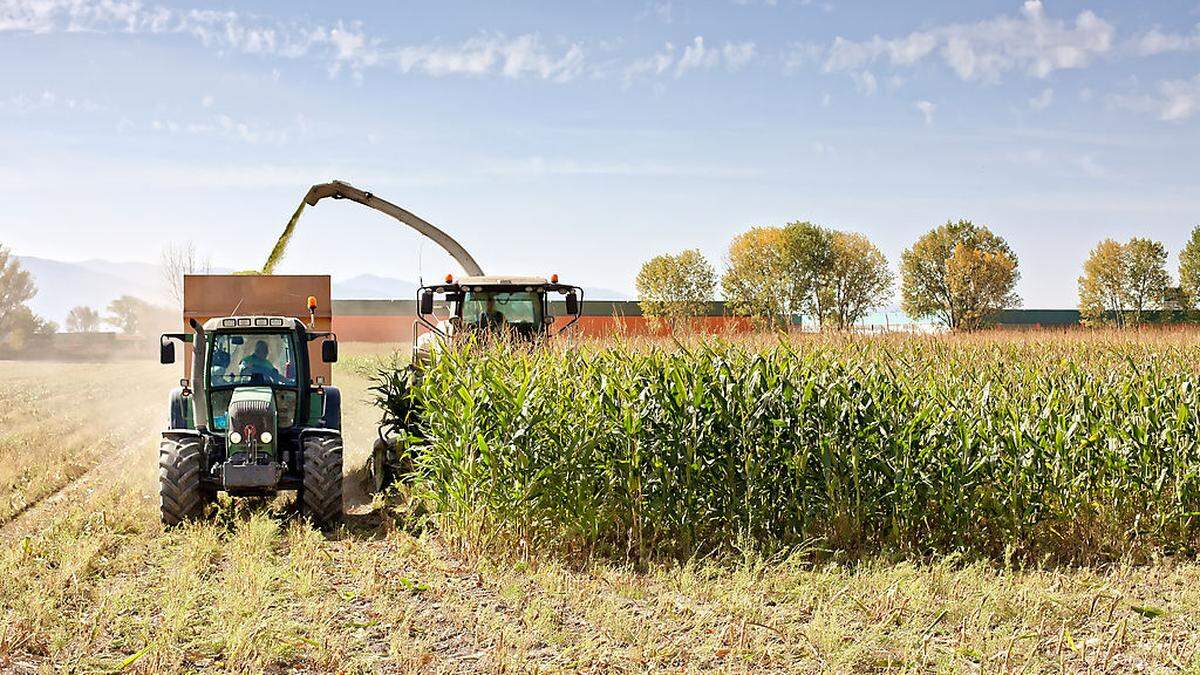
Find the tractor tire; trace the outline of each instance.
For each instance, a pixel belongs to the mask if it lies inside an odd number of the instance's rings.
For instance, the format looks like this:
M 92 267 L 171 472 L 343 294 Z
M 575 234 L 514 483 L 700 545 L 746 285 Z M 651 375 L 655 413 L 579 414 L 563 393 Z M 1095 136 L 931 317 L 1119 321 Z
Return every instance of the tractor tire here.
M 312 434 L 303 438 L 303 486 L 300 492 L 300 500 L 303 509 L 318 527 L 328 529 L 337 525 L 343 518 L 342 495 L 343 443 L 340 435 L 328 434 Z
M 159 445 L 160 506 L 161 520 L 164 525 L 170 527 L 201 516 L 206 505 L 210 500 L 201 486 L 201 474 L 203 467 L 203 450 L 202 439 L 195 435 L 166 435 Z

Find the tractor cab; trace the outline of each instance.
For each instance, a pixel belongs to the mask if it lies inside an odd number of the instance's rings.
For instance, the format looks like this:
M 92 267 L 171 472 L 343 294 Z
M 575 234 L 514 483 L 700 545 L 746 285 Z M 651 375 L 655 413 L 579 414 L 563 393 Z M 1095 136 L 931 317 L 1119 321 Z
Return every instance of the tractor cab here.
M 336 440 L 337 483 L 341 481 L 340 396 L 337 389 L 326 385 L 323 377 L 311 378 L 308 343 L 321 339 L 321 360 L 329 364 L 337 360 L 337 341 L 333 333 L 313 331 L 300 319 L 276 316 L 231 316 L 191 322 L 194 333 L 171 333 L 162 335 L 160 361 L 165 364 L 175 362 L 175 340 L 191 344 L 191 379 L 184 379 L 171 396 L 169 428 L 164 434 L 164 447 L 176 451 L 182 439 L 199 447 L 197 494 L 208 497 L 221 490 L 233 495 L 267 495 L 282 490 L 298 490 L 303 498 L 319 447 Z M 163 520 L 169 523 L 190 514 L 187 508 L 168 502 L 168 494 L 179 489 L 176 479 L 163 481 Z M 316 518 L 326 524 L 340 516 L 340 486 L 336 511 L 324 504 L 313 511 Z M 322 494 L 333 488 L 320 487 Z M 334 462 L 332 455 L 323 461 Z
M 448 274 L 443 284 L 421 287 L 418 292 L 417 320 L 414 324 L 414 361 L 428 357 L 433 346 L 442 340 L 465 334 L 506 335 L 519 339 L 532 340 L 564 331 L 580 318 L 583 292 L 579 287 L 559 283 L 556 274 L 548 279 L 541 277 L 480 275 L 455 279 Z M 551 314 L 551 300 L 554 295 L 562 295 L 568 323 L 552 330 L 556 318 Z M 427 332 L 418 333 L 423 326 Z

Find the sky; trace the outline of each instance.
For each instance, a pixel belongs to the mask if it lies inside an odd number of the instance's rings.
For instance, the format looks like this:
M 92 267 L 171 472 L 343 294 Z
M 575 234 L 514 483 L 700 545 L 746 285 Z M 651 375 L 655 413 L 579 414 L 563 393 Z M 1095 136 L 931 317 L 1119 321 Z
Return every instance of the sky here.
M 560 274 L 562 281 L 632 293 L 638 267 L 651 256 L 696 247 L 720 270 L 730 238 L 749 227 L 805 220 L 870 236 L 897 269 L 901 252 L 927 230 L 949 219 L 969 219 L 1006 237 L 1019 259 L 1024 307 L 1075 307 L 1077 278 L 1088 250 L 1103 238 L 1154 237 L 1176 255 L 1200 217 L 1200 2 L 850 2 L 846 0 L 689 0 L 542 2 L 246 2 L 222 4 L 112 0 L 0 0 L 0 225 L 0 243 L 20 254 L 67 260 L 157 261 L 164 245 L 191 241 L 220 268 L 258 268 L 309 185 L 337 178 L 375 192 L 449 231 L 492 273 Z M 324 202 L 306 213 L 280 272 L 437 278 L 458 268 L 435 246 L 378 213 L 344 202 Z

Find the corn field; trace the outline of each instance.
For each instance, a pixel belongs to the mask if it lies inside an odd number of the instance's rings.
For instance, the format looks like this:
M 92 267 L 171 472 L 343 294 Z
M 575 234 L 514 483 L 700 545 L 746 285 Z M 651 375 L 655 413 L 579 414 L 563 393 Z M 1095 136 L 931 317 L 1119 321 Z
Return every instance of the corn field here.
M 1182 338 L 1145 339 L 1109 334 L 1101 338 L 1054 336 L 988 338 L 904 337 L 699 342 L 666 346 L 611 342 L 531 351 L 511 346 L 467 347 L 446 351 L 402 397 L 396 373 L 382 373 L 379 390 L 396 415 L 408 403 L 422 411 L 410 447 L 418 469 L 412 483 L 446 532 L 470 546 L 556 550 L 637 560 L 806 547 L 819 551 L 934 553 L 956 552 L 1000 558 L 1088 561 L 1193 550 L 1200 507 L 1200 458 L 1196 372 L 1200 349 Z

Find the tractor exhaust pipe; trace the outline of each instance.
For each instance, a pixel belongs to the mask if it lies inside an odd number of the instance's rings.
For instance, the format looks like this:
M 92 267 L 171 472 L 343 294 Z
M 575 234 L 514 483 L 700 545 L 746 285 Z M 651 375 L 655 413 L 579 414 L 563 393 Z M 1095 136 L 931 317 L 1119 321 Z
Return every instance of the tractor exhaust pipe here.
M 193 385 L 198 394 L 193 397 L 193 403 L 195 415 L 195 424 L 198 429 L 203 430 L 207 429 L 208 414 L 207 405 L 207 397 L 203 395 L 206 369 L 205 364 L 206 345 L 205 332 L 201 324 L 194 318 L 189 318 L 189 324 L 195 333 L 193 344 L 192 381 Z

